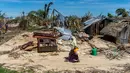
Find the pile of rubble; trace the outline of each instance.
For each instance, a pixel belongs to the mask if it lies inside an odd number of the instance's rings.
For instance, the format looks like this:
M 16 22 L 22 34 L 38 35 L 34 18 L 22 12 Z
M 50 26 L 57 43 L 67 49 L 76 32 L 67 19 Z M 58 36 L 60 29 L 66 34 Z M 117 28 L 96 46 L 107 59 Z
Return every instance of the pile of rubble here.
M 79 48 L 79 54 L 85 55 L 86 54 L 90 54 L 91 51 L 93 47 L 97 48 L 98 49 L 98 53 L 100 54 L 104 54 L 107 58 L 111 59 L 115 59 L 110 56 L 115 55 L 120 54 L 118 55 L 123 55 L 125 51 L 126 52 L 129 53 L 128 49 L 125 49 L 124 49 L 120 51 L 119 47 L 117 47 L 117 45 L 113 43 L 103 40 L 97 37 L 94 37 L 94 38 L 88 41 L 83 41 L 79 39 L 78 41 L 77 39 L 77 45 Z M 13 47 L 15 48 L 10 51 L 1 52 L 1 54 L 2 54 L 6 53 L 5 54 L 10 52 L 10 55 L 13 55 L 13 53 L 17 54 L 17 51 L 23 50 L 26 51 L 39 50 L 37 49 L 38 43 L 38 39 L 37 41 L 34 37 L 38 38 L 36 39 L 40 38 L 45 39 L 43 38 L 50 39 L 54 37 L 50 37 L 48 37 L 52 35 L 43 35 L 43 32 L 42 34 L 40 33 L 33 35 L 33 33 L 29 34 L 25 33 L 26 34 L 22 34 L 22 38 L 24 39 L 26 43 L 19 45 L 16 46 L 18 47 Z M 67 41 L 61 40 L 62 43 L 55 42 L 59 40 L 55 38 L 53 38 L 57 40 L 54 42 L 58 44 L 56 44 L 57 46 L 56 50 L 53 50 L 53 52 L 68 52 L 73 48 L 71 44 L 70 45 L 70 41 Z M 45 45 L 47 42 L 47 40 L 45 40 Z M 129 45 L 126 45 L 127 47 L 128 48 Z M 49 44 L 49 39 L 48 42 Z M 45 48 L 48 49 L 50 48 Z M 53 36 L 55 37 L 57 36 Z M 45 50 L 44 52 L 46 52 Z M 118 57 L 117 55 L 116 57 Z M 115 50 L 117 51 L 114 51 Z
M 55 65 L 55 64 L 50 65 L 50 61 L 51 62 L 57 61 L 56 59 L 60 60 L 58 61 L 63 63 L 64 63 L 64 57 L 67 56 L 68 56 L 69 51 L 73 48 L 69 41 L 61 40 L 62 43 L 58 43 L 58 40 L 60 39 L 56 39 L 57 51 L 50 52 L 38 53 L 37 44 L 37 38 L 35 38 L 33 37 L 33 33 L 28 32 L 25 33 L 21 34 L 15 37 L 9 41 L 4 44 L 0 46 L 0 58 L 3 59 L 0 62 L 4 61 L 3 60 L 7 60 L 7 59 L 11 61 L 12 63 L 12 60 L 17 61 L 23 61 L 22 63 L 28 63 L 30 65 L 36 64 L 34 65 L 38 64 L 42 65 L 38 62 L 44 61 L 41 63 L 49 63 L 44 65 L 46 66 L 44 67 L 49 67 L 48 71 L 49 70 L 52 68 L 50 67 Z M 103 40 L 97 37 L 95 37 L 90 40 L 84 41 L 83 41 L 79 39 L 77 41 L 77 45 L 79 48 L 79 55 L 81 59 L 81 64 L 80 62 L 79 66 L 83 64 L 84 68 L 87 66 L 88 67 L 89 67 L 88 63 L 86 64 L 86 59 L 88 59 L 87 61 L 92 61 L 98 59 L 103 58 L 103 61 L 108 61 L 108 59 L 111 59 L 109 60 L 115 59 L 115 60 L 123 57 L 124 59 L 126 55 L 126 53 L 125 55 L 123 49 L 119 49 L 119 51 L 118 52 L 118 48 L 116 44 L 106 41 Z M 93 47 L 93 46 L 97 48 L 98 50 L 98 55 L 94 57 L 90 54 Z M 125 45 L 125 47 L 129 48 L 129 45 Z M 74 66 L 73 65 L 69 63 L 70 64 L 70 68 Z M 6 59 L 2 57 L 4 57 L 9 57 Z M 58 65 L 60 64 L 56 62 L 56 65 Z M 65 67 L 66 63 L 62 65 Z M 76 65 L 78 69 L 78 65 L 76 63 Z M 104 58 L 105 55 L 106 57 L 107 59 Z M 129 50 L 127 49 L 125 48 L 125 50 Z M 116 48 L 116 51 L 112 51 L 115 50 Z M 45 71 L 47 71 L 46 68 Z M 89 72 L 91 73 L 93 71 Z M 7 62 L 9 63 L 8 60 Z M 48 60 L 49 62 L 47 62 Z M 21 64 L 21 62 L 19 63 Z M 92 62 L 88 62 L 90 63 Z M 94 64 L 93 66 L 95 66 Z M 53 68 L 55 68 L 54 66 Z M 3 49 L 4 48 L 6 49 Z M 108 52 L 109 51 L 111 52 Z M 94 59 L 95 58 L 97 59 Z

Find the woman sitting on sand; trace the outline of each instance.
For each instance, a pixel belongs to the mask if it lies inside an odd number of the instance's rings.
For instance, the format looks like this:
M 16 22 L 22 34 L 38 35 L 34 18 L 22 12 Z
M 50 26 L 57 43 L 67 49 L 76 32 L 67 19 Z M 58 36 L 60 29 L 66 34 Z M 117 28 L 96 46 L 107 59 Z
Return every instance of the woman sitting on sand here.
M 67 61 L 72 62 L 79 62 L 79 59 L 77 51 L 78 51 L 78 47 L 75 46 L 74 49 L 72 49 L 69 53 L 69 57 L 66 58 Z

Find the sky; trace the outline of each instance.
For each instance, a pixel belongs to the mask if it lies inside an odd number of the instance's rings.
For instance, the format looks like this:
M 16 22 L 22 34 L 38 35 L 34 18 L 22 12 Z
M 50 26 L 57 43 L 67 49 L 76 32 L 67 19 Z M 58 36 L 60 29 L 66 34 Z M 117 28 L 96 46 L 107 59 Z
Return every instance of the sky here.
M 65 16 L 72 15 L 76 15 L 80 17 L 84 16 L 86 12 L 87 13 L 89 11 L 94 15 L 92 16 L 97 16 L 101 14 L 102 13 L 103 15 L 107 15 L 108 11 L 109 12 L 113 14 L 115 14 L 115 10 L 118 8 L 124 8 L 128 10 L 130 9 L 130 0 L 0 0 L 0 9 L 1 11 L 6 13 L 6 16 L 11 17 L 9 16 L 15 17 L 20 16 L 23 11 L 27 14 L 28 12 L 33 10 L 44 9 L 44 4 L 51 2 L 53 2 L 54 3 L 51 8 L 51 10 L 55 8 L 56 9 L 60 12 Z M 50 12 L 51 14 L 51 11 Z

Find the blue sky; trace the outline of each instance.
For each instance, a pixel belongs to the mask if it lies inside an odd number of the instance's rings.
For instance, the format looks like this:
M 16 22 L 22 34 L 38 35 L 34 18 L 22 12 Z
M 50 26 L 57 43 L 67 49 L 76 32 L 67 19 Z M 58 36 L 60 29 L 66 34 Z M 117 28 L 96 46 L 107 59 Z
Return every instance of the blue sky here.
M 51 1 L 54 3 L 51 8 L 51 9 L 55 8 L 56 9 L 64 15 L 66 16 L 69 15 L 73 15 L 82 16 L 89 11 L 94 15 L 92 16 L 96 16 L 102 13 L 102 14 L 107 15 L 108 11 L 109 12 L 113 14 L 115 14 L 115 10 L 118 8 L 126 8 L 128 11 L 130 8 L 130 0 L 0 0 L 0 10 L 1 10 L 6 13 L 7 16 L 14 16 L 12 17 L 20 16 L 22 11 L 25 11 L 27 13 L 32 10 L 44 9 L 44 5 L 45 3 L 49 3 Z

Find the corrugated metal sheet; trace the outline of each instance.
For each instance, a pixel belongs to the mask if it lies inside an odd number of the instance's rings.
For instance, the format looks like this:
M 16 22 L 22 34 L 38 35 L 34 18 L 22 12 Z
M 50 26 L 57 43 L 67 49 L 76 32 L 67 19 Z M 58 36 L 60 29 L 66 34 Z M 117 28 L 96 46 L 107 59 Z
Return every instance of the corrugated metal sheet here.
M 57 29 L 63 36 L 59 38 L 64 40 L 68 40 L 72 37 L 72 33 L 71 30 L 67 29 L 63 27 L 62 28 L 60 27 L 55 27 L 55 29 Z
M 100 17 L 94 17 L 84 22 L 85 27 L 82 29 L 85 29 L 94 23 L 104 19 L 106 18 Z
M 72 35 L 72 34 L 71 30 L 67 29 L 63 27 L 62 28 L 60 27 L 55 27 L 58 31 L 64 35 Z
M 60 13 L 57 18 L 58 22 L 59 21 L 64 25 L 62 26 L 66 26 L 64 24 L 65 19 L 64 16 L 63 17 Z

